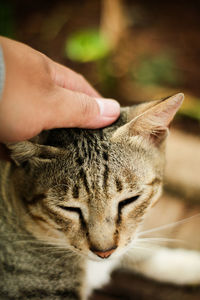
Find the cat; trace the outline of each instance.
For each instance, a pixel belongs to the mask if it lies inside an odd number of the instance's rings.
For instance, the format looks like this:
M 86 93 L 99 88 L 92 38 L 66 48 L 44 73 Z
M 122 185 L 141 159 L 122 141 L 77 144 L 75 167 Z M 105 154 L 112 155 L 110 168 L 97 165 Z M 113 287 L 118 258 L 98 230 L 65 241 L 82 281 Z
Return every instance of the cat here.
M 1 162 L 0 167 L 0 280 L 0 299 L 79 299 L 84 300 L 88 298 L 93 288 L 99 287 L 109 280 L 110 272 L 117 267 L 124 267 L 158 280 L 176 283 L 200 283 L 200 253 L 185 249 L 171 249 L 163 247 L 153 248 L 149 251 L 143 251 L 137 245 L 145 219 L 161 195 L 165 160 L 165 147 L 169 125 L 184 99 L 183 93 L 160 100 L 153 101 L 121 109 L 120 117 L 115 123 L 105 128 L 93 130 L 79 129 L 56 129 L 44 132 L 30 140 L 6 145 L 10 152 L 12 162 Z M 177 275 L 178 267 L 182 267 L 182 276 Z

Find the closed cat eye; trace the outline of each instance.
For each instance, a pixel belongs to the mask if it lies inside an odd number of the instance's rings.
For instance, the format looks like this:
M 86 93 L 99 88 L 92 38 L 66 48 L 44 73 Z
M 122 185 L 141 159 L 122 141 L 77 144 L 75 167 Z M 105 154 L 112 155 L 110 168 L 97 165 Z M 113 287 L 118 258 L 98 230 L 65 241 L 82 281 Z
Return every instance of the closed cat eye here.
M 66 211 L 73 212 L 77 213 L 78 214 L 82 225 L 85 226 L 85 222 L 81 209 L 77 207 L 68 207 L 60 205 L 58 207 Z
M 78 214 L 79 214 L 79 216 L 83 217 L 82 214 L 82 212 L 80 208 L 76 207 L 68 207 L 60 205 L 59 204 L 59 208 L 60 208 L 66 211 L 74 212 Z
M 136 196 L 129 198 L 119 202 L 118 207 L 119 211 L 120 210 L 125 206 L 137 200 L 140 196 L 141 195 L 136 195 Z
M 122 220 L 121 219 L 121 213 L 123 208 L 128 205 L 136 201 L 140 196 L 141 195 L 136 195 L 136 196 L 129 198 L 119 202 L 118 207 L 118 221 Z

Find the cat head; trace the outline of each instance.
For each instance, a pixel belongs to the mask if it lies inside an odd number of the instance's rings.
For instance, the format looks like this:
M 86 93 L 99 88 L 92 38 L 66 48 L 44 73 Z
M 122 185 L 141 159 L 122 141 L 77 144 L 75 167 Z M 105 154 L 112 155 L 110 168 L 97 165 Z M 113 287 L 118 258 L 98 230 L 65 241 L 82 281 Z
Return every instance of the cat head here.
M 157 200 L 161 193 L 163 173 L 165 162 L 164 154 L 165 150 L 165 142 L 168 132 L 168 128 L 170 123 L 183 100 L 183 94 L 178 94 L 163 100 L 154 101 L 121 109 L 121 116 L 114 124 L 103 129 L 94 130 L 78 129 L 59 129 L 43 132 L 32 140 L 7 145 L 11 151 L 11 156 L 16 165 L 13 172 L 13 182 L 16 193 L 18 199 L 22 199 L 22 205 L 26 211 L 23 218 L 23 222 L 29 230 L 38 238 L 70 249 L 75 252 L 85 255 L 93 259 L 100 259 L 119 256 L 133 243 L 146 212 Z

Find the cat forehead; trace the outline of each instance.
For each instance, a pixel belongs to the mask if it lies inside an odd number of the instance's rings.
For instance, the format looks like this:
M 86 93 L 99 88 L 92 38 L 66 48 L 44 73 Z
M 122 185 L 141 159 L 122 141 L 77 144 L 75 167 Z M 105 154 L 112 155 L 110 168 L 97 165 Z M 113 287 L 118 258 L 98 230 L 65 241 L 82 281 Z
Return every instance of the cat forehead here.
M 93 144 L 96 148 L 105 146 L 105 150 L 108 148 L 104 145 L 109 143 L 110 138 L 115 130 L 121 126 L 127 123 L 127 110 L 122 108 L 120 116 L 116 122 L 105 128 L 95 129 L 91 129 L 71 128 L 55 129 L 47 132 L 43 132 L 40 136 L 40 141 L 38 142 L 45 145 L 52 146 L 62 148 L 67 148 L 71 147 L 76 148 L 86 144 Z
M 147 178 L 152 174 L 151 159 L 148 159 L 149 153 L 143 149 L 142 153 L 138 147 L 131 147 L 125 144 L 123 145 L 113 144 L 110 140 L 100 139 L 93 135 L 89 137 L 84 135 L 82 138 L 77 140 L 77 137 L 72 139 L 72 144 L 68 144 L 68 148 L 63 156 L 59 156 L 60 163 L 58 164 L 62 170 L 64 183 L 66 181 L 70 186 L 74 186 L 74 191 L 77 190 L 78 185 L 80 190 L 83 185 L 85 191 L 94 190 L 105 190 L 114 185 L 120 190 L 120 186 L 129 187 L 133 188 L 141 182 L 144 183 L 146 178 Z M 124 184 L 121 184 L 122 180 Z
M 111 172 L 115 173 L 122 169 L 127 171 L 132 169 L 131 163 L 135 162 L 133 168 L 137 167 L 137 163 L 139 163 L 141 157 L 143 162 L 145 157 L 150 161 L 149 154 L 150 156 L 149 145 L 148 149 L 136 140 L 131 143 L 126 142 L 118 144 L 111 141 L 111 138 L 114 132 L 120 127 L 127 123 L 127 108 L 122 108 L 120 116 L 116 122 L 105 128 L 93 130 L 75 128 L 59 129 L 49 131 L 44 144 L 55 147 L 62 148 L 66 156 L 59 156 L 59 160 L 65 159 L 67 160 L 68 168 L 71 164 L 72 168 L 77 167 L 83 168 L 86 167 L 90 169 L 90 173 L 99 172 L 99 170 L 106 166 L 111 167 Z

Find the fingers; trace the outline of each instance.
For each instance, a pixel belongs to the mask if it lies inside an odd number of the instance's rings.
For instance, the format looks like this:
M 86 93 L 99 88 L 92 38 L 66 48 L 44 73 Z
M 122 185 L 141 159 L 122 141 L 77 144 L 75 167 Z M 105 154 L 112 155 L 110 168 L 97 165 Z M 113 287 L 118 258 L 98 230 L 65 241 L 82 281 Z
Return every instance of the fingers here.
M 120 112 L 119 105 L 116 101 L 112 100 L 101 99 L 99 95 L 82 76 L 65 67 L 54 62 L 43 54 L 39 53 L 27 46 L 6 39 L 6 46 L 4 47 L 6 67 L 6 83 L 4 87 L 4 91 L 3 98 L 0 104 L 1 108 L 0 121 L 1 121 L 0 132 L 0 141 L 8 141 L 13 142 L 28 139 L 38 134 L 45 129 L 65 127 L 98 128 L 109 125 L 118 118 Z
M 85 94 L 71 91 L 63 88 L 57 87 L 55 93 L 51 96 L 52 98 L 50 104 L 46 108 L 46 116 L 45 120 L 44 129 L 49 129 L 53 128 L 66 127 L 94 128 L 98 128 L 106 126 L 114 122 L 119 116 L 120 112 L 120 108 L 119 103 L 114 100 L 110 99 L 93 98 Z
M 54 82 L 59 86 L 68 89 L 78 92 L 87 94 L 88 95 L 94 97 L 100 97 L 100 95 L 87 81 L 83 76 L 75 72 L 68 68 L 57 63 L 53 61 L 50 61 L 50 68 L 51 76 Z

